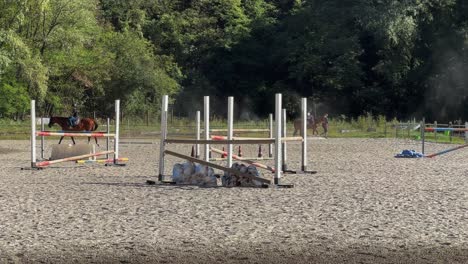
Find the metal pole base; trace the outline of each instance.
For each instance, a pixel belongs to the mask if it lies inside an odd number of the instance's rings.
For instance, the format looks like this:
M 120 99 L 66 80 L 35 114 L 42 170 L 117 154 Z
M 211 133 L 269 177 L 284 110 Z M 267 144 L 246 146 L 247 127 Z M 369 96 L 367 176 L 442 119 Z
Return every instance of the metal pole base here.
M 165 175 L 159 174 L 158 176 L 158 180 L 159 182 L 163 182 L 165 177 L 163 176 Z
M 294 188 L 294 184 L 276 184 L 276 187 L 281 188 Z
M 21 170 L 42 170 L 45 168 L 43 167 L 22 167 Z
M 169 184 L 174 185 L 177 183 L 173 181 L 158 181 L 163 184 Z M 156 181 L 151 180 L 147 180 L 146 183 L 146 184 L 151 185 L 156 185 Z
M 301 173 L 306 174 L 316 174 L 317 172 L 318 171 L 307 170 L 307 166 L 302 166 L 301 169 Z
M 288 164 L 282 164 L 282 172 L 285 174 L 297 174 L 297 171 L 292 170 L 288 170 L 287 165 Z
M 107 166 L 111 166 L 122 167 L 126 166 L 126 164 L 120 163 L 108 163 L 104 165 Z

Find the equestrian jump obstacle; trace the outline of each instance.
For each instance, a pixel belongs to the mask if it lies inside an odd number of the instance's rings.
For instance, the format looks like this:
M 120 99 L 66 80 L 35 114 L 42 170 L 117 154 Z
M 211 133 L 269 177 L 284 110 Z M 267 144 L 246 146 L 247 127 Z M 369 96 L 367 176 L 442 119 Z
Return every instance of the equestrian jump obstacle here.
M 274 184 L 279 187 L 292 187 L 292 185 L 285 185 L 281 184 L 281 178 L 283 173 L 282 152 L 283 143 L 287 141 L 302 141 L 302 163 L 301 168 L 303 173 L 316 173 L 316 171 L 307 171 L 307 121 L 306 117 L 307 113 L 307 99 L 303 97 L 301 103 L 302 109 L 301 113 L 302 117 L 302 137 L 284 137 L 283 127 L 282 124 L 284 112 L 282 108 L 282 94 L 275 94 L 275 122 L 273 135 L 269 138 L 251 138 L 233 137 L 233 121 L 234 97 L 228 97 L 227 136 L 214 139 L 210 136 L 209 121 L 209 96 L 204 96 L 204 139 L 200 139 L 200 129 L 197 125 L 197 139 L 173 139 L 167 138 L 168 96 L 164 95 L 162 99 L 161 114 L 161 129 L 159 171 L 158 178 L 159 182 L 166 183 L 174 183 L 165 180 L 164 169 L 165 171 L 165 155 L 169 155 L 204 165 L 237 175 L 242 176 L 268 184 L 272 184 L 270 180 L 246 174 L 231 168 L 233 164 L 233 158 L 270 171 L 274 173 Z M 233 144 L 275 144 L 275 149 L 274 154 L 275 166 L 272 167 L 233 155 Z M 203 145 L 204 151 L 204 155 L 203 159 L 188 156 L 165 149 L 167 144 L 196 144 Z M 222 152 L 227 155 L 226 159 L 227 163 L 226 167 L 210 162 L 210 150 L 218 153 Z M 210 145 L 227 145 L 227 151 L 224 152 L 214 148 L 210 148 Z M 197 113 L 197 123 L 198 125 L 201 116 Z
M 232 131 L 237 133 L 248 132 L 258 133 L 259 132 L 268 132 L 270 138 L 273 138 L 273 114 L 269 114 L 269 124 L 268 128 L 264 129 L 233 129 Z M 201 118 L 200 120 L 201 112 L 196 110 L 196 139 L 200 141 L 201 129 Z M 273 155 L 273 144 L 268 144 L 268 158 L 258 157 L 253 157 L 249 159 L 262 160 L 272 159 Z M 194 157 L 199 158 L 200 156 L 200 145 L 195 143 L 194 150 Z M 210 132 L 228 132 L 228 129 L 209 129 Z M 212 161 L 217 161 L 226 160 L 226 158 L 211 158 Z M 216 137 L 223 137 L 214 135 L 212 139 L 216 140 Z
M 42 168 L 54 164 L 69 161 L 79 161 L 85 158 L 107 155 L 106 159 L 103 163 L 112 163 L 116 165 L 124 165 L 117 162 L 126 160 L 119 158 L 119 136 L 120 114 L 120 100 L 115 100 L 115 132 L 110 134 L 109 123 L 109 119 L 108 122 L 107 132 L 87 132 L 89 131 L 81 132 L 57 131 L 36 131 L 36 117 L 35 100 L 31 100 L 31 168 Z M 106 151 L 76 156 L 55 160 L 37 161 L 36 152 L 36 136 L 41 136 L 41 157 L 43 158 L 44 143 L 43 137 L 48 136 L 62 136 L 85 137 L 107 137 Z M 114 150 L 109 150 L 109 138 L 114 138 Z M 109 159 L 108 154 L 113 154 L 113 158 Z M 41 122 L 41 128 L 43 128 L 43 122 Z M 96 162 L 100 162 L 102 160 L 96 160 Z M 112 160 L 109 162 L 106 160 Z
M 425 149 L 425 132 L 444 132 L 448 131 L 453 132 L 465 132 L 465 143 L 468 143 L 468 122 L 466 123 L 465 124 L 465 128 L 455 128 L 447 127 L 449 128 L 435 127 L 427 127 L 425 126 L 425 122 L 423 121 L 420 126 L 421 128 L 422 153 L 424 157 L 431 158 L 448 153 L 454 151 L 467 147 L 468 147 L 468 144 L 466 144 L 448 149 L 428 155 L 424 155 Z

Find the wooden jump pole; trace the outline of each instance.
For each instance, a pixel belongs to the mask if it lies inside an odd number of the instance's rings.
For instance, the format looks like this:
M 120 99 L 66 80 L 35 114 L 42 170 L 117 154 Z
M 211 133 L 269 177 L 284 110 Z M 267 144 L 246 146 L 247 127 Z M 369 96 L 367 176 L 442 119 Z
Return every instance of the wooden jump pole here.
M 103 132 L 61 132 L 41 131 L 37 131 L 36 134 L 38 136 L 61 136 L 80 137 L 117 137 L 117 134 L 113 133 L 108 134 Z
M 209 140 L 209 100 L 209 96 L 204 96 L 204 126 L 205 140 Z M 209 162 L 209 144 L 205 144 L 204 147 L 204 157 L 206 162 Z
M 35 100 L 31 100 L 31 107 L 30 111 L 31 119 L 31 139 L 30 137 L 31 145 L 31 167 L 34 168 L 36 167 L 36 160 L 37 162 L 36 153 L 36 117 L 35 104 Z
M 273 114 L 269 114 L 269 137 L 272 138 L 273 138 Z M 273 158 L 273 143 L 269 144 L 269 157 L 272 158 Z
M 301 122 L 302 138 L 303 138 L 302 143 L 302 150 L 301 148 L 302 153 L 302 157 L 301 161 L 302 165 L 301 164 L 301 169 L 303 172 L 307 171 L 307 118 L 307 98 L 302 98 L 301 101 L 301 118 L 302 124 Z
M 104 159 L 100 159 L 88 160 L 78 160 L 75 162 L 79 164 L 92 163 L 113 163 L 114 161 L 114 159 L 108 158 Z M 118 161 L 124 162 L 130 160 L 127 158 L 119 158 Z M 107 156 L 109 153 L 105 155 Z
M 228 124 L 227 139 L 232 141 L 233 137 L 233 122 L 234 102 L 234 97 L 230 96 L 229 98 L 228 96 L 228 109 L 227 113 L 228 115 L 227 120 Z M 233 144 L 228 144 L 227 147 L 227 168 L 231 168 L 233 164 Z
M 115 151 L 106 151 L 102 152 L 89 154 L 86 154 L 67 158 L 54 160 L 48 161 L 36 162 L 36 167 L 43 167 L 58 163 L 69 161 L 74 161 L 79 160 L 85 158 L 97 156 L 105 155 L 109 153 L 113 153 Z
M 267 129 L 233 129 L 233 132 L 268 132 L 271 130 Z M 226 132 L 229 130 L 225 129 L 210 129 L 210 132 Z
M 275 139 L 274 138 L 270 138 L 252 137 L 232 137 L 233 142 L 234 141 L 238 140 L 241 141 L 252 141 L 252 142 L 257 140 L 266 141 L 264 140 L 274 142 Z M 215 141 L 219 141 L 228 140 L 228 137 L 226 136 L 215 135 L 211 135 L 210 138 Z M 301 141 L 304 139 L 301 137 L 282 137 L 282 141 Z
M 277 184 L 276 185 L 280 184 L 281 174 L 282 173 L 280 169 L 282 164 L 281 159 L 281 143 L 282 143 L 281 139 L 282 133 L 281 131 L 282 127 L 281 123 L 282 119 L 281 117 L 282 113 L 282 95 L 279 93 L 275 95 L 275 134 L 274 132 L 275 140 L 275 167 L 276 169 L 274 175 L 274 184 Z
M 261 161 L 272 160 L 272 158 L 266 157 L 258 158 L 260 157 L 241 157 L 242 159 L 254 161 Z M 210 161 L 227 161 L 227 156 L 225 158 L 210 158 Z M 227 152 L 226 151 L 226 156 L 227 154 Z M 210 148 L 211 150 L 211 147 Z
M 468 147 L 468 144 L 464 144 L 466 145 L 463 145 L 449 149 L 435 153 L 430 155 L 424 156 L 425 157 L 429 158 L 433 158 L 433 157 L 448 153 L 453 151 L 467 147 Z
M 430 128 L 425 128 L 425 131 L 428 132 L 443 132 L 447 131 L 458 132 L 467 132 L 468 130 L 468 128 L 453 128 L 435 127 L 428 127 Z
M 201 115 L 200 111 L 196 111 L 196 139 L 199 140 L 200 140 L 201 126 L 200 127 L 201 122 L 201 118 L 200 113 Z M 200 157 L 200 146 L 201 145 L 197 144 L 195 146 L 195 157 L 198 158 Z
M 203 165 L 222 170 L 223 171 L 255 180 L 259 181 L 263 183 L 270 184 L 271 182 L 272 181 L 262 178 L 258 177 L 245 173 L 243 173 L 237 170 L 231 168 L 227 168 L 217 164 L 198 159 L 185 155 L 174 152 L 173 151 L 165 150 L 165 154 L 173 156 L 193 162 Z
M 201 145 L 208 144 L 216 144 L 220 145 L 231 144 L 269 144 L 276 141 L 273 139 L 248 139 L 218 140 L 210 140 L 212 139 L 207 140 L 201 139 L 202 140 L 190 139 L 166 139 L 165 142 L 171 144 L 203 144 Z
M 161 131 L 160 148 L 159 167 L 159 171 L 158 180 L 161 182 L 165 181 L 164 176 L 164 162 L 165 148 L 167 133 L 167 123 L 168 101 L 168 95 L 164 95 L 162 98 L 161 113 Z
M 232 154 L 232 158 L 254 166 L 268 170 L 272 172 L 276 172 L 274 168 L 264 164 L 256 162 L 253 161 L 245 158 L 240 157 L 237 155 Z M 210 150 L 216 153 L 221 154 L 228 155 L 228 153 L 224 151 L 211 147 Z

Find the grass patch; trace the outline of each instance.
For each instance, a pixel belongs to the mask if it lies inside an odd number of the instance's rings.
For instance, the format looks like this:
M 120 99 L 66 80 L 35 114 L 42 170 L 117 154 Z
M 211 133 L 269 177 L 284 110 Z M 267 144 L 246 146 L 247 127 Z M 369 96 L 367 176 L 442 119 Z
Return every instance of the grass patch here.
M 374 117 L 367 115 L 355 119 L 347 120 L 343 118 L 338 118 L 330 119 L 328 136 L 331 138 L 402 138 L 420 140 L 421 136 L 420 130 L 417 123 L 401 123 L 397 120 L 386 121 L 382 116 Z M 148 123 L 141 121 L 135 121 L 131 119 L 124 119 L 121 123 L 120 131 L 122 137 L 145 138 L 155 138 L 159 137 L 160 127 L 158 120 Z M 30 138 L 30 124 L 29 120 L 24 121 L 0 120 L 0 140 L 26 140 Z M 170 118 L 168 121 L 168 132 L 169 136 L 195 137 L 196 127 L 195 120 L 184 118 Z M 447 132 L 425 133 L 426 141 L 445 143 L 464 144 L 464 133 L 459 133 L 451 134 Z M 234 124 L 235 128 L 269 129 L 269 123 L 267 119 L 252 121 L 239 121 Z M 226 120 L 220 119 L 210 120 L 210 128 L 215 129 L 223 129 L 227 128 Z M 269 132 L 251 132 L 245 133 L 235 132 L 236 136 L 257 137 L 269 137 Z M 98 120 L 99 126 L 98 131 L 106 131 L 106 120 Z M 293 122 L 287 122 L 288 136 L 292 136 L 294 129 Z M 59 126 L 54 126 L 50 131 L 55 131 L 60 130 Z M 320 125 L 318 128 L 319 133 L 323 133 L 323 129 Z M 111 121 L 111 133 L 114 129 L 113 126 L 115 122 Z M 225 132 L 216 132 L 216 134 L 225 135 Z M 312 131 L 308 129 L 308 134 L 312 136 Z M 37 125 L 36 129 L 40 130 L 40 126 Z M 203 122 L 200 127 L 203 129 Z M 45 130 L 49 130 L 47 126 Z

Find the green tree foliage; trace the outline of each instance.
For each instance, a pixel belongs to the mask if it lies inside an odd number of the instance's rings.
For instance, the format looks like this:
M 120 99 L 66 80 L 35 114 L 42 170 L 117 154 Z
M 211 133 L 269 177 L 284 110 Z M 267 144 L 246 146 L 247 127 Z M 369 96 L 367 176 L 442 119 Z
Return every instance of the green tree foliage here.
M 463 0 L 326 0 L 116 0 L 0 0 L 0 87 L 11 97 L 20 102 L 29 97 L 36 99 L 54 113 L 69 111 L 72 102 L 79 103 L 84 114 L 98 113 L 104 115 L 112 111 L 113 99 L 122 98 L 124 114 L 139 116 L 157 111 L 162 94 L 173 95 L 178 113 L 190 114 L 201 107 L 201 95 L 214 96 L 212 106 L 221 116 L 225 110 L 225 96 L 235 95 L 239 115 L 246 113 L 264 116 L 272 109 L 274 93 L 281 92 L 285 95 L 285 105 L 293 113 L 298 111 L 298 98 L 306 96 L 326 106 L 323 111 L 354 117 L 368 112 L 394 117 L 424 116 L 441 120 L 468 118 L 468 52 L 468 3 Z M 25 110 L 20 104 L 6 104 L 3 98 L 1 115 L 12 117 Z M 16 89 L 27 92 L 27 97 L 21 92 L 10 93 Z
M 134 33 L 128 31 L 121 33 L 109 33 L 105 44 L 108 50 L 115 55 L 109 70 L 110 77 L 105 83 L 107 100 L 121 98 L 128 107 L 129 113 L 134 114 L 140 114 L 148 109 L 157 109 L 163 94 L 172 95 L 179 90 L 179 85 L 175 79 L 168 74 L 168 71 L 177 75 L 177 69 L 167 57 L 155 55 L 151 43 Z
M 29 108 L 29 99 L 28 91 L 26 86 L 15 82 L 16 81 L 3 80 L 0 86 L 0 111 L 1 115 L 0 117 L 4 117 L 17 119 L 21 117 Z

